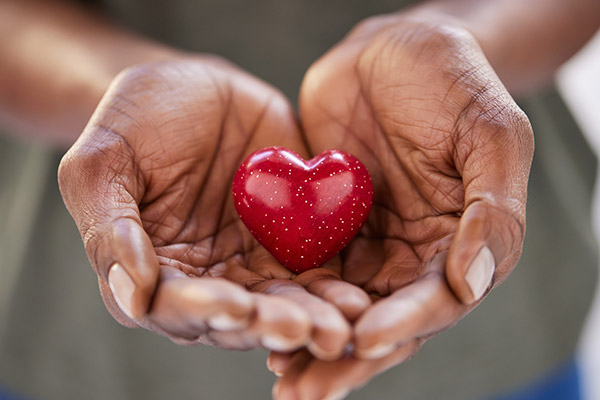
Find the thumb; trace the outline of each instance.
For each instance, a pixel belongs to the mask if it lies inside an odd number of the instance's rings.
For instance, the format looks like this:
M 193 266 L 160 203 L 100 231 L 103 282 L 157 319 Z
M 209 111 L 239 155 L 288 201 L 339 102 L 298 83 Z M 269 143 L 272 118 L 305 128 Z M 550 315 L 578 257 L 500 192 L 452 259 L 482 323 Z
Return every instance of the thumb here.
M 158 263 L 151 241 L 145 232 L 137 215 L 133 218 L 122 215 L 105 227 L 102 234 L 104 238 L 98 239 L 98 244 L 89 246 L 95 247 L 96 259 L 95 263 L 99 266 L 99 279 L 107 282 L 116 303 L 124 314 L 133 320 L 138 319 L 145 315 L 148 309 L 155 290 L 159 270 Z
M 479 201 L 469 206 L 461 218 L 457 232 L 450 247 L 446 267 L 446 276 L 449 284 L 457 297 L 465 304 L 471 304 L 480 300 L 490 287 L 501 283 L 510 273 L 516 264 L 520 256 L 524 234 L 525 225 L 503 211 L 492 206 L 484 201 Z
M 465 190 L 465 208 L 449 250 L 446 268 L 446 276 L 449 284 L 457 297 L 465 304 L 471 304 L 479 301 L 490 288 L 502 282 L 510 273 L 515 266 L 521 254 L 525 231 L 525 210 L 527 191 L 527 184 L 533 151 L 533 134 L 525 114 L 517 109 L 511 118 L 507 118 L 505 124 L 498 122 L 479 124 L 472 130 L 470 137 L 466 137 L 463 143 L 457 143 L 457 157 L 456 164 L 462 166 L 461 173 Z M 465 154 L 461 160 L 460 153 Z
M 60 190 L 66 205 L 80 231 L 90 263 L 97 274 L 105 303 L 110 313 L 121 323 L 131 326 L 146 314 L 158 279 L 159 266 L 157 257 L 150 239 L 143 228 L 137 203 L 142 196 L 144 186 L 141 177 L 137 175 L 131 149 L 120 136 L 100 130 L 87 131 L 62 159 L 58 174 Z

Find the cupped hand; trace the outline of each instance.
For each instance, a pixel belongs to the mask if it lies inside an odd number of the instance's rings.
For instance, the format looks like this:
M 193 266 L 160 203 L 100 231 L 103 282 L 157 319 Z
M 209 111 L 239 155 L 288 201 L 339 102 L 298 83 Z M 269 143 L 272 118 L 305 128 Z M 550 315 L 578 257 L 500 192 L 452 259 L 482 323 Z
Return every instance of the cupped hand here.
M 333 269 L 326 270 L 301 285 L 291 280 L 296 276 L 276 262 L 250 235 L 235 213 L 231 197 L 231 180 L 241 161 L 251 152 L 262 147 L 280 144 L 307 156 L 293 111 L 279 92 L 226 62 L 214 57 L 185 57 L 176 60 L 131 67 L 116 78 L 102 100 L 82 135 L 62 160 L 59 171 L 59 183 L 64 200 L 80 231 L 91 263 L 97 274 L 102 295 L 109 312 L 123 325 L 144 327 L 184 344 L 207 343 L 226 348 L 242 349 L 260 346 L 279 351 L 290 351 L 305 346 L 316 356 L 326 359 L 339 358 L 350 338 L 350 326 L 341 311 L 354 312 L 352 307 L 339 308 L 325 299 L 337 289 L 352 286 L 341 281 Z M 351 287 L 343 292 L 364 296 L 362 308 L 369 304 L 367 295 Z
M 450 327 L 480 302 L 487 292 L 505 279 L 518 261 L 524 239 L 526 190 L 533 149 L 533 136 L 527 118 L 514 102 L 492 69 L 474 37 L 466 30 L 453 22 L 428 20 L 405 14 L 372 18 L 360 24 L 341 42 L 312 66 L 305 77 L 300 94 L 300 116 L 310 150 L 314 154 L 329 148 L 343 149 L 355 155 L 365 163 L 373 179 L 375 197 L 370 217 L 361 233 L 341 255 L 341 278 L 369 292 L 375 303 L 363 312 L 354 325 L 354 358 L 345 361 L 362 370 L 365 379 L 350 381 L 339 370 L 319 366 L 324 362 L 306 357 L 294 367 L 278 369 L 283 375 L 275 393 L 277 398 L 318 399 L 345 392 L 392 365 L 407 358 L 406 349 L 416 351 L 424 340 Z M 325 386 L 317 395 L 310 388 Z M 328 371 L 317 375 L 316 370 Z

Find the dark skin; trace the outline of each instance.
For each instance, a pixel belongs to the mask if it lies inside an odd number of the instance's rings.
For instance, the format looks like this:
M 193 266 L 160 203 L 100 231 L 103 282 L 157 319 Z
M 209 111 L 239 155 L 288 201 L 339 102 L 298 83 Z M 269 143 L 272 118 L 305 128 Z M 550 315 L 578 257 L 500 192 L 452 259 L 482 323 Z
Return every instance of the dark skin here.
M 482 246 L 490 247 L 497 265 L 495 284 L 502 282 L 519 258 L 525 227 L 525 208 L 528 171 L 533 152 L 533 136 L 527 118 L 497 81 L 496 76 L 468 32 L 449 25 L 440 27 L 417 18 L 385 17 L 365 23 L 312 67 L 305 79 L 301 96 L 301 114 L 310 148 L 315 154 L 326 148 L 344 148 L 358 155 L 372 172 L 376 196 L 371 216 L 363 233 L 344 253 L 343 278 L 383 298 L 420 280 L 421 276 L 433 272 L 425 266 L 438 254 L 448 251 L 446 267 L 439 270 L 439 279 L 432 279 L 432 285 L 446 286 L 447 295 L 441 296 L 435 291 L 432 298 L 421 298 L 423 314 L 438 310 L 449 319 L 435 323 L 432 317 L 418 319 L 423 326 L 415 329 L 414 335 L 420 337 L 443 329 L 465 313 L 468 304 L 478 301 L 464 281 L 465 270 Z M 357 324 L 357 347 L 362 349 L 363 323 L 372 327 L 380 317 L 370 320 L 368 311 Z M 393 319 L 393 307 L 385 311 L 383 301 L 375 306 L 381 314 Z M 390 329 L 398 330 L 409 322 L 400 317 Z M 335 103 L 326 96 L 332 92 L 345 101 Z
M 370 217 L 360 236 L 342 254 L 342 278 L 372 294 L 377 301 L 364 312 L 354 325 L 354 357 L 379 360 L 383 357 L 400 362 L 410 356 L 429 338 L 453 325 L 479 302 L 465 281 L 466 270 L 484 245 L 491 249 L 497 266 L 490 289 L 503 281 L 514 267 L 520 255 L 525 226 L 526 183 L 533 150 L 533 134 L 526 118 L 501 85 L 470 34 L 454 26 L 439 27 L 417 18 L 392 16 L 373 19 L 355 29 L 345 40 L 314 64 L 307 74 L 301 91 L 300 111 L 311 152 L 317 153 L 327 148 L 341 148 L 357 155 L 371 172 L 376 195 Z M 306 355 L 291 358 L 279 354 L 271 356 L 272 369 L 284 373 L 275 393 L 277 398 L 318 398 L 356 386 L 350 373 L 331 373 L 328 380 L 319 378 L 326 363 Z M 363 369 L 365 361 L 346 359 L 344 370 Z M 388 368 L 391 362 L 373 365 L 372 371 Z
M 517 94 L 540 84 L 597 29 L 598 3 L 591 1 L 528 3 L 535 12 L 522 12 L 522 1 L 431 1 L 411 11 L 367 20 L 309 69 L 300 93 L 300 121 L 277 91 L 220 59 L 184 54 L 119 30 L 84 10 L 51 2 L 1 1 L 0 24 L 13 39 L 2 44 L 0 121 L 13 131 L 68 145 L 83 131 L 61 164 L 59 179 L 64 199 L 79 228 L 107 307 L 116 319 L 127 326 L 142 326 L 184 344 L 207 343 L 226 348 L 264 347 L 274 350 L 267 365 L 281 377 L 273 392 L 276 399 L 337 399 L 378 373 L 411 357 L 425 340 L 453 325 L 509 274 L 518 259 L 523 241 L 527 179 L 533 148 L 531 127 L 504 87 Z M 329 148 L 341 148 L 358 156 L 368 166 L 376 189 L 372 215 L 358 238 L 337 258 L 324 267 L 295 277 L 258 246 L 238 220 L 231 205 L 230 182 L 238 163 L 254 149 L 283 144 L 307 157 Z M 35 55 L 42 49 L 58 56 L 50 62 L 38 63 Z M 487 274 L 469 274 L 473 264 L 484 266 Z M 72 65 L 59 55 L 66 53 L 84 62 Z M 101 96 L 102 101 L 84 130 L 83 126 Z M 339 360 L 349 342 L 353 351 Z
M 249 153 L 272 143 L 278 143 L 307 155 L 290 106 L 277 91 L 222 60 L 208 57 L 185 58 L 128 69 L 115 80 L 82 135 L 62 161 L 58 179 L 67 206 L 76 217 L 92 265 L 98 274 L 101 291 L 111 313 L 125 325 L 146 327 L 182 343 L 207 343 L 226 348 L 249 348 L 260 346 L 284 351 L 306 346 L 322 359 L 339 359 L 350 336 L 350 326 L 342 312 L 353 313 L 355 305 L 321 300 L 318 295 L 327 296 L 317 287 L 328 281 L 355 294 L 367 305 L 370 299 L 360 290 L 342 282 L 334 271 L 302 286 L 291 281 L 295 276 L 275 261 L 251 236 L 235 212 L 231 197 L 231 181 L 238 166 Z M 110 275 L 115 263 L 131 277 L 137 288 L 131 293 L 116 293 L 124 290 L 113 282 L 112 292 Z
M 446 31 L 418 19 L 376 18 L 358 28 L 307 72 L 300 99 L 304 138 L 286 101 L 274 90 L 221 61 L 209 59 L 167 62 L 130 69 L 113 83 L 79 140 L 64 158 L 59 174 L 64 199 L 77 221 L 109 309 L 123 324 L 146 327 L 181 343 L 208 343 L 227 348 L 246 348 L 260 345 L 286 352 L 305 345 L 313 353 L 307 365 L 339 358 L 350 339 L 350 322 L 354 322 L 354 357 L 380 360 L 399 349 L 406 358 L 427 338 L 453 325 L 479 300 L 465 282 L 465 271 L 483 246 L 491 248 L 496 262 L 495 285 L 503 281 L 519 258 L 524 231 L 526 184 L 533 148 L 532 132 L 525 117 L 500 84 L 469 33 L 449 25 Z M 326 269 L 315 270 L 297 277 L 273 260 L 250 236 L 233 210 L 229 186 L 238 165 L 250 151 L 276 143 L 306 153 L 304 139 L 313 155 L 329 148 L 340 148 L 357 155 L 371 172 L 376 193 L 372 213 L 360 236 Z M 116 261 L 138 286 L 127 305 L 115 284 L 110 291 L 110 271 Z M 294 384 L 287 371 L 278 391 L 315 386 Z M 348 299 L 363 297 L 361 304 L 343 316 Z M 107 204 L 85 215 L 85 204 Z M 215 277 L 239 284 L 249 292 L 244 292 Z M 283 303 L 281 297 L 296 304 L 297 312 L 285 312 L 294 305 Z M 129 255 L 137 240 L 145 244 Z M 371 307 L 366 292 L 377 301 Z M 336 285 L 336 295 L 325 295 Z

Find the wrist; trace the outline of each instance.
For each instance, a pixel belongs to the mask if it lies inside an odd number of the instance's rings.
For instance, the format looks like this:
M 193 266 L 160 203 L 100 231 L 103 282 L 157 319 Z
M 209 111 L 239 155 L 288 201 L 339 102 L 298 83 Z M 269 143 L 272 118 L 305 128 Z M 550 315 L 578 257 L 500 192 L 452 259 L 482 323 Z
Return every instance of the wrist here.
M 575 0 L 567 2 L 560 0 L 533 0 L 525 2 L 518 0 L 484 1 L 471 0 L 430 0 L 402 13 L 417 16 L 433 21 L 454 24 L 467 30 L 474 36 L 486 57 L 504 84 L 513 95 L 526 94 L 550 82 L 557 68 L 584 45 L 600 26 L 600 2 L 585 0 Z
M 11 77 L 13 83 L 7 82 L 6 88 L 15 95 L 0 98 L 0 123 L 13 134 L 41 141 L 59 148 L 67 148 L 77 139 L 112 80 L 124 69 L 135 64 L 165 60 L 179 56 L 179 52 L 162 46 L 146 43 L 139 45 L 121 46 L 114 50 L 91 44 L 89 54 L 75 54 L 73 58 L 66 57 L 62 60 L 52 59 L 44 69 L 25 65 L 21 69 L 16 62 Z
M 8 1 L 0 5 L 0 34 L 12 38 L 0 44 L 0 123 L 6 131 L 20 137 L 35 139 L 56 146 L 68 146 L 78 137 L 110 82 L 121 70 L 132 64 L 171 57 L 176 51 L 116 28 L 99 16 L 86 10 L 64 2 L 18 1 Z
M 419 18 L 436 23 L 453 26 L 468 31 L 476 40 L 486 58 L 505 84 L 512 89 L 516 89 L 512 83 L 513 78 L 509 72 L 515 55 L 510 53 L 509 49 L 513 47 L 511 41 L 512 37 L 505 35 L 499 35 L 497 31 L 497 25 L 488 11 L 490 7 L 486 8 L 467 0 L 468 1 L 430 1 L 408 10 L 407 14 L 415 18 Z M 527 73 L 522 69 L 519 73 Z

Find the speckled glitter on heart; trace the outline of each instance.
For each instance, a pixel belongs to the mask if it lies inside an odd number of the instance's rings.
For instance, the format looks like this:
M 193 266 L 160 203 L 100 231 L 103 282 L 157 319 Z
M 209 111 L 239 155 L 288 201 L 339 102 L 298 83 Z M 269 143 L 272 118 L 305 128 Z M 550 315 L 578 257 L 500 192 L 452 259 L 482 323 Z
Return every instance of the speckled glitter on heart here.
M 329 150 L 307 161 L 294 152 L 281 147 L 270 147 L 254 152 L 244 161 L 234 177 L 233 186 L 234 205 L 241 219 L 252 234 L 280 263 L 297 273 L 319 266 L 332 258 L 347 245 L 358 232 L 368 216 L 372 203 L 373 191 L 372 184 L 367 168 L 355 157 L 340 150 Z

